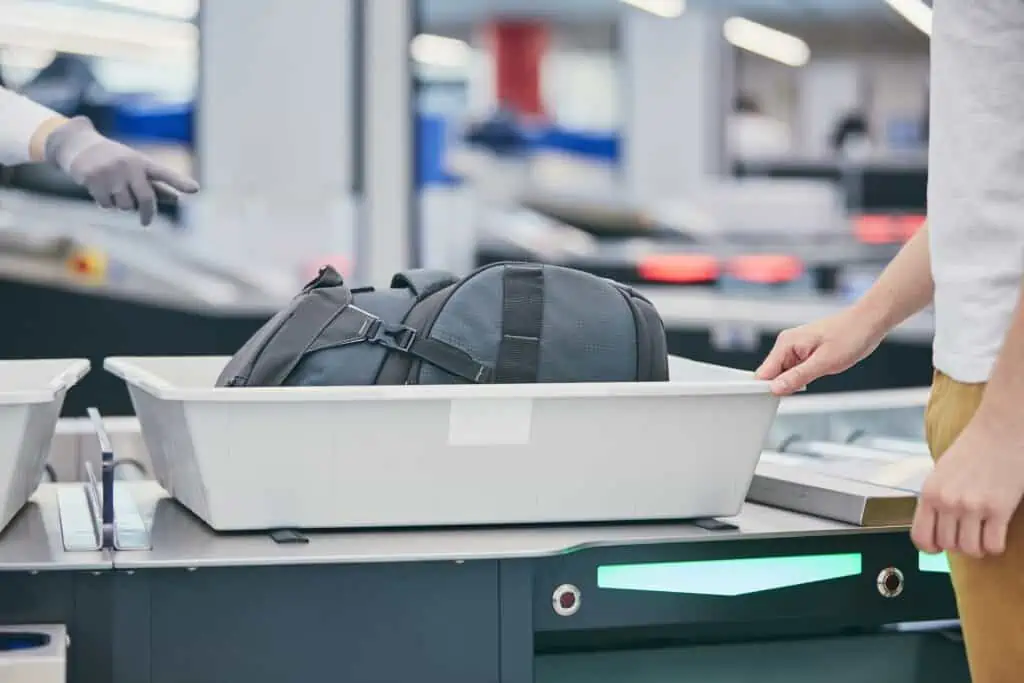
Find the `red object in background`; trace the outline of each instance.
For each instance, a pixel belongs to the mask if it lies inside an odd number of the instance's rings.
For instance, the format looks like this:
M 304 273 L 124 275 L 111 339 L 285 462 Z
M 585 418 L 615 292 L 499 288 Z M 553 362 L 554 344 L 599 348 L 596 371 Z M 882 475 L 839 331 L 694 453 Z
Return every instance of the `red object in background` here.
M 542 118 L 545 113 L 542 98 L 541 76 L 543 59 L 549 44 L 548 26 L 543 22 L 523 20 L 502 20 L 490 25 L 487 33 L 489 46 L 493 54 L 496 72 L 496 95 L 499 106 L 525 116 Z
M 637 265 L 638 274 L 641 280 L 647 282 L 669 284 L 702 284 L 716 281 L 720 273 L 720 264 L 714 256 L 695 254 L 661 254 L 644 257 Z
M 925 221 L 925 217 L 920 215 L 890 215 L 886 214 L 876 215 L 867 214 L 857 217 L 855 221 L 855 234 L 860 241 L 869 244 L 894 244 L 906 242 L 922 227 Z
M 925 216 L 917 215 L 905 215 L 898 218 L 899 227 L 899 231 L 902 235 L 903 241 L 909 241 L 924 224 L 926 220 Z
M 752 283 L 768 285 L 775 285 L 797 281 L 805 272 L 804 264 L 799 258 L 788 255 L 762 254 L 741 256 L 731 259 L 728 264 L 728 273 L 736 279 Z
M 316 278 L 323 267 L 328 266 L 332 267 L 345 278 L 351 277 L 351 261 L 347 256 L 341 255 L 326 255 L 317 260 L 307 263 L 303 270 L 301 275 L 304 281 L 310 281 Z

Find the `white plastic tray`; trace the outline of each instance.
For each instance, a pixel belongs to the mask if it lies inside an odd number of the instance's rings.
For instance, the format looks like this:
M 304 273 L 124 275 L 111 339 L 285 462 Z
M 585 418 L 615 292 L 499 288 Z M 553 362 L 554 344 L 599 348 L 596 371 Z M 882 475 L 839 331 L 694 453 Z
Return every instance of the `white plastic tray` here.
M 67 391 L 90 370 L 90 361 L 82 359 L 0 361 L 0 530 L 4 529 L 27 502 L 38 486 L 43 476 L 55 430 Z
M 668 519 L 734 515 L 740 509 L 778 403 L 766 385 L 745 372 L 674 359 L 672 383 L 291 388 L 211 388 L 227 357 L 107 358 L 104 367 L 127 382 L 157 479 L 167 491 L 216 530 L 437 526 Z

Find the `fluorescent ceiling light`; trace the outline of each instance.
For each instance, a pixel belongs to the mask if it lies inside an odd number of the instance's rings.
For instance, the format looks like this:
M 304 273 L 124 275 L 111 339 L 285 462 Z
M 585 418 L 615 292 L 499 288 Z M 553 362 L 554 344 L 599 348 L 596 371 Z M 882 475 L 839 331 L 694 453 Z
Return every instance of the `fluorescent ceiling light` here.
M 99 0 L 101 3 L 125 8 L 149 14 L 157 15 L 180 20 L 192 20 L 198 15 L 200 0 Z
M 471 48 L 465 41 L 442 36 L 427 34 L 421 34 L 412 39 L 410 46 L 410 53 L 413 60 L 421 64 L 440 67 L 457 68 L 465 67 L 468 63 L 471 55 Z
M 810 60 L 810 49 L 806 42 L 794 36 L 740 17 L 734 17 L 726 20 L 723 27 L 723 33 L 727 41 L 735 47 L 745 50 L 790 66 L 797 67 L 805 65 Z
M 685 0 L 621 0 L 623 3 L 663 18 L 676 18 L 680 16 L 685 12 L 686 6 Z
M 912 25 L 926 35 L 930 36 L 932 28 L 932 8 L 930 7 L 921 0 L 884 0 L 890 7 Z
M 167 61 L 196 60 L 198 52 L 198 28 L 189 22 L 127 14 L 123 12 L 65 5 L 53 2 L 21 0 L 6 0 L 0 4 L 0 46 L 33 50 L 45 50 L 132 61 Z

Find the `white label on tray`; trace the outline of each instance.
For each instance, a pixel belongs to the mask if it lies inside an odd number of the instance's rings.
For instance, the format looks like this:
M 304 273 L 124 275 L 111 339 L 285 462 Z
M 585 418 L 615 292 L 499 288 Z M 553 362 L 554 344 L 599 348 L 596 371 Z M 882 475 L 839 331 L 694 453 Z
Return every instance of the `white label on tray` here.
M 531 399 L 458 399 L 451 401 L 450 410 L 448 444 L 454 446 L 475 446 L 526 445 L 530 441 L 533 404 Z

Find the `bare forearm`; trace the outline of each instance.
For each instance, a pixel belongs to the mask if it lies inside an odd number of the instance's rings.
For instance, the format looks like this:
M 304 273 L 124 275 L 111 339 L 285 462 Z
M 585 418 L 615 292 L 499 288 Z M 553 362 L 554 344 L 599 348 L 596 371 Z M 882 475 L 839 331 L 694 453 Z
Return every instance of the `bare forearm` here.
M 928 229 L 926 224 L 908 241 L 887 267 L 871 289 L 858 302 L 855 307 L 880 334 L 884 334 L 910 317 L 924 309 L 933 300 L 934 288 L 931 272 Z

